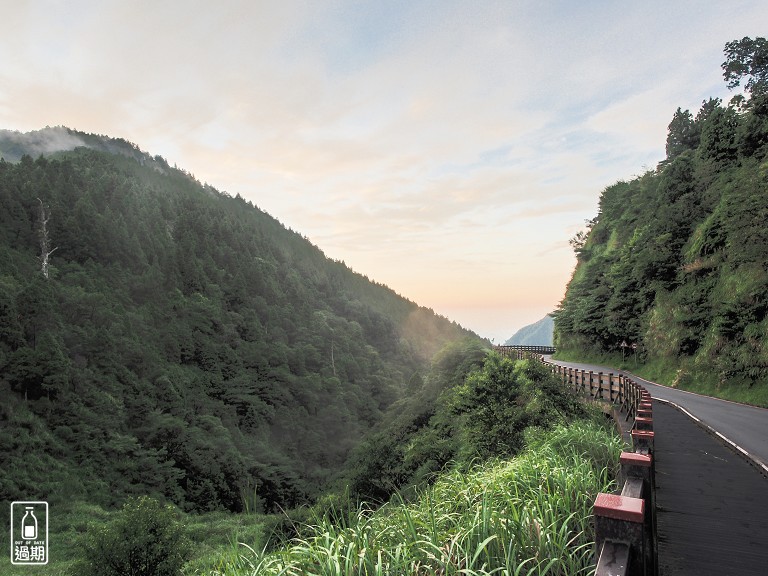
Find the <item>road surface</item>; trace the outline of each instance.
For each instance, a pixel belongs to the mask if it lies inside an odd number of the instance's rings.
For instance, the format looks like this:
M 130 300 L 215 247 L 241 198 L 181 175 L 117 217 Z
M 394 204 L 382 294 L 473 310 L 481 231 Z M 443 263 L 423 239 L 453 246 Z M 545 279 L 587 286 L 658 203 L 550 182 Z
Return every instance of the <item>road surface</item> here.
M 670 402 L 680 407 L 722 436 L 724 440 L 742 448 L 753 461 L 762 466 L 764 472 L 768 475 L 768 409 L 760 408 L 701 395 L 672 388 L 650 382 L 628 372 L 615 369 L 610 367 L 553 360 L 550 356 L 544 356 L 547 361 L 574 368 L 606 373 L 610 372 L 623 374 L 643 385 L 654 398 Z

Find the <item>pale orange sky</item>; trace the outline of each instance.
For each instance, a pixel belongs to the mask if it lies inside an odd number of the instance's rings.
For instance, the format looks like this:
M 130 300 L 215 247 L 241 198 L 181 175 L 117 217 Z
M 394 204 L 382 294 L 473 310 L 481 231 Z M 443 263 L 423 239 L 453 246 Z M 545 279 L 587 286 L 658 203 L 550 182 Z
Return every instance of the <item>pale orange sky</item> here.
M 0 42 L 0 128 L 27 131 L 57 125 L 127 139 L 218 188 L 245 197 L 318 245 L 327 255 L 499 343 L 557 307 L 576 262 L 567 241 L 596 213 L 599 194 L 610 183 L 640 174 L 663 158 L 667 126 L 677 106 L 694 110 L 709 96 L 729 97 L 719 69 L 726 41 L 765 34 L 768 4 L 757 1 L 730 3 L 677 2 L 463 1 L 320 2 L 270 1 L 41 1 L 3 2 Z

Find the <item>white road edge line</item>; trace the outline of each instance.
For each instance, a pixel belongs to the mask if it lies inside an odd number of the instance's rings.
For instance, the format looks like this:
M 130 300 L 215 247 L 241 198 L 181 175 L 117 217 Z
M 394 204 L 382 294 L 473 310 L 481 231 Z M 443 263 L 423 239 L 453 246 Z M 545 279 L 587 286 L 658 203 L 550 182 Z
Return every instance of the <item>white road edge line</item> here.
M 656 401 L 671 405 L 685 414 L 705 428 L 711 433 L 717 436 L 733 448 L 740 452 L 753 463 L 761 468 L 766 475 L 768 475 L 768 466 L 759 459 L 712 427 L 705 423 L 685 409 L 676 403 L 669 400 L 653 397 Z

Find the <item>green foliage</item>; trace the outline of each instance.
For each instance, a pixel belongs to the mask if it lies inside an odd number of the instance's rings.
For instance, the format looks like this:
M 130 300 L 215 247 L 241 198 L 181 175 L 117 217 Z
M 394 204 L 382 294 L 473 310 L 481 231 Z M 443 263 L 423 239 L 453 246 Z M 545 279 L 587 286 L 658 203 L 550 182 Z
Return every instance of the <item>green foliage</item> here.
M 373 512 L 367 505 L 348 510 L 341 522 L 338 514 L 318 516 L 300 531 L 298 536 L 277 550 L 269 551 L 243 544 L 242 556 L 219 564 L 217 573 L 229 576 L 249 574 L 329 575 L 442 574 L 486 575 L 495 574 L 545 574 L 566 575 L 587 574 L 594 566 L 592 557 L 593 531 L 591 524 L 592 506 L 597 492 L 613 490 L 613 471 L 622 447 L 622 440 L 595 423 L 579 422 L 568 426 L 558 426 L 548 433 L 529 433 L 531 447 L 514 459 L 506 461 L 492 460 L 467 472 L 456 470 L 445 473 L 431 486 L 421 489 L 411 502 L 398 498 Z
M 728 82 L 728 88 L 740 87 L 742 79 L 747 79 L 743 89 L 755 96 L 759 96 L 768 92 L 768 42 L 765 38 L 759 37 L 753 38 L 745 37 L 740 40 L 736 40 L 726 43 L 724 51 L 726 59 L 722 66 L 724 79 Z
M 413 381 L 411 393 L 391 406 L 383 421 L 351 454 L 337 483 L 337 492 L 350 491 L 351 497 L 376 502 L 385 502 L 397 490 L 405 490 L 430 479 L 456 457 L 459 448 L 458 423 L 451 408 L 456 391 L 472 371 L 482 366 L 488 351 L 485 345 L 475 339 L 465 339 L 448 345 L 436 355 L 426 378 Z
M 496 456 L 510 456 L 519 452 L 524 446 L 524 432 L 530 427 L 541 427 L 546 428 L 575 416 L 582 417 L 586 414 L 580 400 L 569 391 L 539 362 L 533 360 L 515 361 L 493 353 L 488 356 L 482 369 L 471 373 L 463 386 L 457 390 L 453 411 L 462 418 L 463 450 L 467 459 L 477 456 L 483 460 Z
M 698 135 L 692 114 L 688 110 L 682 111 L 679 107 L 673 117 L 668 127 L 668 134 L 666 144 L 666 153 L 668 159 L 673 159 L 686 150 L 695 149 L 698 145 L 699 133 Z
M 740 388 L 765 387 L 768 370 L 768 356 L 762 343 L 768 309 L 765 291 L 768 262 L 768 236 L 765 231 L 768 203 L 765 191 L 768 180 L 768 117 L 761 107 L 765 77 L 764 38 L 727 44 L 726 77 L 735 88 L 744 77 L 752 94 L 752 103 L 741 111 L 722 105 L 718 98 L 705 101 L 695 118 L 687 111 L 677 110 L 669 129 L 667 159 L 655 169 L 632 181 L 618 183 L 603 190 L 597 222 L 577 252 L 579 262 L 556 316 L 556 344 L 561 351 L 593 355 L 620 353 L 620 342 L 637 344 L 641 361 L 666 365 L 673 358 L 684 366 L 685 375 L 669 383 L 694 387 L 697 382 L 719 395 L 745 397 Z
M 401 401 L 392 408 L 393 417 L 387 420 L 354 451 L 340 484 L 348 488 L 353 499 L 385 503 L 396 490 L 407 497 L 425 483 L 432 482 L 444 469 L 454 467 L 465 468 L 489 458 L 513 456 L 525 447 L 525 432 L 532 427 L 547 428 L 588 414 L 584 405 L 539 363 L 534 361 L 514 361 L 476 347 L 471 343 L 462 346 L 454 344 L 440 354 L 422 387 L 409 401 Z
M 476 335 L 327 258 L 318 248 L 242 198 L 221 193 L 126 142 L 61 129 L 11 137 L 0 130 L 0 152 L 13 148 L 17 163 L 0 160 L 0 390 L 3 396 L 0 433 L 15 449 L 5 453 L 0 478 L 0 498 L 10 501 L 27 498 L 25 479 L 47 468 L 52 480 L 36 483 L 36 496 L 56 504 L 87 494 L 90 502 L 110 508 L 130 497 L 146 493 L 190 511 L 243 510 L 268 512 L 307 503 L 317 496 L 357 443 L 429 370 L 431 357 L 448 342 Z M 22 152 L 40 149 L 49 131 L 64 131 L 90 146 L 35 159 Z M 53 252 L 47 281 L 39 271 L 39 197 L 50 210 L 48 229 Z
M 150 498 L 142 497 L 125 503 L 120 511 L 114 514 L 106 524 L 92 525 L 89 529 L 83 547 L 84 559 L 77 571 L 79 576 L 176 576 L 190 554 L 190 545 L 185 534 L 185 527 L 178 521 L 176 511 L 170 506 L 165 506 Z
M 732 162 L 737 158 L 739 145 L 737 138 L 739 119 L 736 112 L 731 108 L 717 108 L 709 117 L 702 128 L 701 142 L 699 151 L 703 159 L 712 162 L 716 167 Z

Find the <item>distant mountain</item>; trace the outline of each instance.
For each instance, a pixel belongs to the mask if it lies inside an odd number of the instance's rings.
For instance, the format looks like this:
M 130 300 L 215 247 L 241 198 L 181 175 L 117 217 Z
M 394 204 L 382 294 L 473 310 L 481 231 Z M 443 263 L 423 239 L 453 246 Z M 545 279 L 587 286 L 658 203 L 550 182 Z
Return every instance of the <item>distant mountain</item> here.
M 524 327 L 519 330 L 505 342 L 505 345 L 521 345 L 552 346 L 553 342 L 554 320 L 552 316 L 548 315 L 535 323 Z
M 286 508 L 310 501 L 343 464 L 348 455 L 393 403 L 410 394 L 429 370 L 433 356 L 448 343 L 477 335 L 326 257 L 320 249 L 243 198 L 224 194 L 126 141 L 57 127 L 24 134 L 0 130 L 0 446 L 5 446 L 0 469 L 0 501 L 24 500 L 33 485 L 35 497 L 55 503 L 82 500 L 109 507 L 136 493 L 159 496 L 191 511 Z

